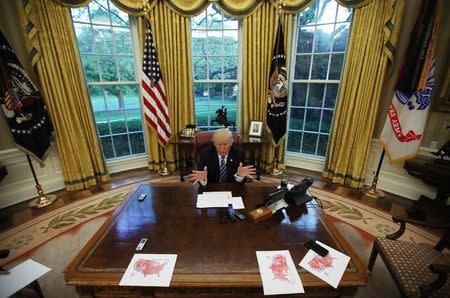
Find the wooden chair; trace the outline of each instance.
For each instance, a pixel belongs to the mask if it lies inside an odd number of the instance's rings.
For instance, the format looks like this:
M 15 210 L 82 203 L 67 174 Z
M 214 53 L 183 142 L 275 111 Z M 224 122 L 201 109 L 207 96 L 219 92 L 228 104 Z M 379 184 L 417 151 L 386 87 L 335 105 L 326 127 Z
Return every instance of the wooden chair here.
M 193 153 L 194 169 L 197 169 L 198 167 L 199 156 L 199 152 L 204 148 L 213 144 L 213 139 L 212 139 L 214 131 L 202 131 L 204 132 L 199 132 L 193 136 Z M 240 133 L 232 132 L 233 138 L 233 144 L 235 145 L 239 145 L 241 141 L 241 137 Z
M 431 223 L 423 218 L 419 219 L 409 218 L 410 216 L 394 216 L 393 217 L 394 222 L 400 223 L 400 229 L 393 234 L 384 237 L 379 237 L 375 240 L 369 261 L 368 268 L 371 272 L 373 267 L 378 254 L 379 254 L 395 282 L 403 298 L 404 297 L 450 297 L 450 281 L 448 278 L 450 271 L 450 254 L 443 253 L 443 248 L 450 248 L 450 230 L 448 218 L 442 223 Z M 397 240 L 405 231 L 406 223 L 412 223 L 424 225 L 431 228 L 435 227 L 445 229 L 444 235 L 436 245 L 411 243 Z

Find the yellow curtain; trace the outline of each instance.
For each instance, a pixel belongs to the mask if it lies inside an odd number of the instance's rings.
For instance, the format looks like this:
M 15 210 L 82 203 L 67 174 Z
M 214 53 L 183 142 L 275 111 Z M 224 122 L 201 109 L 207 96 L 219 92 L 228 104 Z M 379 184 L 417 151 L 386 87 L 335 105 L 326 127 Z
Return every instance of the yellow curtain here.
M 267 1 L 254 13 L 243 20 L 244 41 L 243 50 L 243 80 L 242 113 L 243 117 L 242 122 L 242 131 L 247 133 L 251 120 L 257 120 L 262 121 L 266 124 L 267 103 L 270 65 L 273 52 L 278 23 L 278 18 L 277 9 Z M 274 146 L 268 143 L 262 150 L 262 166 L 269 170 L 272 165 L 274 156 Z M 283 28 L 284 32 L 286 57 L 289 57 L 290 40 L 289 36 L 291 31 L 292 15 L 284 15 Z M 284 155 L 281 149 L 276 157 L 281 160 Z M 278 168 L 284 168 L 282 161 Z M 280 148 L 285 147 L 280 144 Z
M 339 100 L 335 113 L 333 127 L 323 176 L 329 178 L 332 182 L 359 188 L 363 186 L 368 154 L 383 83 L 389 64 L 393 58 L 393 52 L 397 44 L 399 29 L 399 23 L 403 10 L 404 1 L 386 0 L 374 1 L 368 5 L 355 11 L 353 18 L 352 31 L 348 47 L 344 73 L 339 93 Z
M 33 0 L 25 3 L 20 11 L 23 25 L 27 33 L 27 45 L 33 65 L 36 69 L 44 97 L 55 129 L 57 146 L 64 176 L 66 190 L 75 190 L 82 189 L 95 184 L 99 181 L 105 181 L 109 179 L 96 133 L 95 123 L 91 111 L 88 94 L 82 77 L 81 64 L 79 58 L 69 10 L 50 1 L 40 0 Z
M 189 18 L 182 17 L 171 10 L 162 2 L 158 2 L 149 13 L 152 31 L 160 65 L 167 98 L 170 118 L 172 135 L 174 135 L 188 124 L 194 124 L 193 80 L 192 75 L 192 65 L 190 53 L 191 45 L 189 28 L 190 28 Z M 147 135 L 149 147 L 149 169 L 154 170 L 158 170 L 163 157 L 157 141 L 157 135 L 154 130 L 148 127 L 147 131 Z M 175 168 L 174 146 L 169 144 L 165 147 L 166 161 L 171 168 Z M 141 17 L 140 21 L 141 35 L 141 40 L 144 40 L 144 26 Z

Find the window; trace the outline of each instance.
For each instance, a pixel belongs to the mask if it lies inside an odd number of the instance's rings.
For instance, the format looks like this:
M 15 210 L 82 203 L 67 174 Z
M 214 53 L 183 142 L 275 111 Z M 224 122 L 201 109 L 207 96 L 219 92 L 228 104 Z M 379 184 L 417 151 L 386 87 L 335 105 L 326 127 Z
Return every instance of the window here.
M 305 154 L 320 157 L 325 157 L 339 87 L 349 33 L 352 14 L 352 9 L 340 6 L 333 0 L 319 0 L 298 15 L 298 24 L 296 28 L 297 42 L 294 46 L 295 60 L 291 72 L 291 87 L 287 147 L 287 151 L 291 153 Z
M 194 87 L 194 94 L 195 114 L 197 127 L 203 129 L 208 130 L 221 125 L 213 121 L 218 114 L 219 109 L 226 109 L 228 120 L 236 123 L 237 119 L 239 82 L 238 84 L 238 43 L 239 31 L 238 20 L 234 19 L 223 14 L 214 3 L 201 14 L 191 19 L 192 52 Z
M 146 152 L 145 141 L 143 130 L 143 122 L 139 92 L 139 84 L 136 72 L 135 61 L 136 53 L 133 53 L 133 43 L 129 16 L 115 7 L 107 0 L 94 0 L 87 6 L 71 10 L 73 22 L 86 81 L 88 86 L 92 107 L 105 159 L 112 159 L 120 157 L 142 154 Z

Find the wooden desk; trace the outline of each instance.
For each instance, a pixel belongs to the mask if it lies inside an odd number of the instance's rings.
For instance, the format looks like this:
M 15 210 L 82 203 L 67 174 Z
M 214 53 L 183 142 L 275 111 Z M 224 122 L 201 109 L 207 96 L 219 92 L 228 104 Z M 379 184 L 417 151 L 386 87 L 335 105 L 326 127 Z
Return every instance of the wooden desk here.
M 187 183 L 142 185 L 125 200 L 121 204 L 69 265 L 65 270 L 65 278 L 68 285 L 76 287 L 80 297 L 176 297 L 181 296 L 202 297 L 258 297 L 263 296 L 262 285 L 255 252 L 259 250 L 289 250 L 296 265 L 308 251 L 303 245 L 308 239 L 317 239 L 349 255 L 351 259 L 337 290 L 306 271 L 297 267 L 307 295 L 353 295 L 358 287 L 367 285 L 368 272 L 365 266 L 332 224 L 327 223 L 320 208 L 312 202 L 305 206 L 277 214 L 266 221 L 256 224 L 246 220 L 234 223 L 220 224 L 217 216 L 218 208 L 196 209 L 197 188 Z M 170 287 L 119 287 L 119 282 L 133 255 L 137 244 L 143 236 L 149 239 L 142 252 L 159 254 L 168 253 L 178 255 Z M 231 190 L 234 196 L 242 196 L 246 207 L 245 213 L 254 209 L 256 201 L 264 197 L 275 190 L 277 186 L 255 182 L 242 185 L 236 184 L 223 184 L 209 185 L 207 190 Z M 138 197 L 141 192 L 148 193 L 144 202 L 138 202 Z
M 446 160 L 434 157 L 419 155 L 414 158 L 405 161 L 404 167 L 408 172 L 412 176 L 422 179 L 426 183 L 436 186 L 437 188 L 436 200 L 440 201 L 444 205 L 446 205 L 448 198 L 450 194 L 450 160 Z
M 180 181 L 184 182 L 184 176 L 192 173 L 193 165 L 193 152 L 194 154 L 193 139 L 191 138 L 181 138 L 180 136 L 176 135 L 169 141 L 176 146 L 176 154 L 178 162 L 178 167 L 180 175 Z M 261 149 L 263 144 L 267 144 L 270 142 L 264 138 L 257 137 L 253 137 L 246 135 L 241 135 L 241 141 L 239 145 L 243 150 L 250 152 L 250 155 L 248 156 L 248 160 L 253 163 L 256 169 L 256 179 L 260 181 L 261 167 Z

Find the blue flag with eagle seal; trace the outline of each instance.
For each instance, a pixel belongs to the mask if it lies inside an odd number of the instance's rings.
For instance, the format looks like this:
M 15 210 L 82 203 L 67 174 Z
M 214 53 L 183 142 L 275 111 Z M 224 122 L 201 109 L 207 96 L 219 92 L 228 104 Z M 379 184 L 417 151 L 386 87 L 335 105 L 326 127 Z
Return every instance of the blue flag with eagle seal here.
M 20 63 L 11 47 L 2 33 L 0 31 L 0 107 L 6 119 L 16 146 L 22 151 L 36 160 L 42 165 L 44 165 L 44 160 L 48 154 L 52 139 L 53 127 L 50 121 L 47 110 L 40 93 Z
M 282 24 L 280 19 L 278 24 L 278 28 L 276 38 L 270 69 L 269 85 L 267 109 L 267 125 L 272 134 L 274 143 L 277 147 L 286 134 L 287 110 L 287 95 L 288 97 L 287 79 L 286 58 L 284 48 L 284 38 Z

